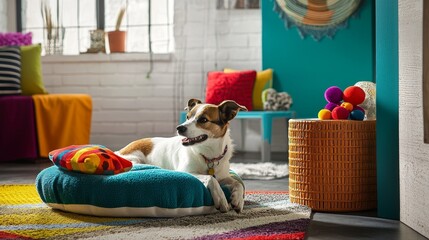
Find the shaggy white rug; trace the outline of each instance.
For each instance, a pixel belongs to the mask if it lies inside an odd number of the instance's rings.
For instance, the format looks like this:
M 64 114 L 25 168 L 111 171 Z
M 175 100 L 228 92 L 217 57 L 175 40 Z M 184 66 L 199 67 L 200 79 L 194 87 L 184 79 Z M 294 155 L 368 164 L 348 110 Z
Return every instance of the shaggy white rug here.
M 262 163 L 230 163 L 230 169 L 234 171 L 243 179 L 250 179 L 267 180 L 287 177 L 289 174 L 288 164 L 277 164 L 270 162 L 266 162 Z

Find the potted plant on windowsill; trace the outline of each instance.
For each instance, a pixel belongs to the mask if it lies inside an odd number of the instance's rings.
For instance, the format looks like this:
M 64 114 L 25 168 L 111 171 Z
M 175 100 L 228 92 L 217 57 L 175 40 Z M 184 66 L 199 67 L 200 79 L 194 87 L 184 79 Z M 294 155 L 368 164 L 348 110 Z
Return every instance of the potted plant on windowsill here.
M 110 52 L 113 53 L 118 52 L 116 53 L 121 53 L 125 52 L 126 38 L 126 32 L 124 31 L 120 31 L 120 27 L 125 13 L 126 8 L 122 7 L 119 12 L 117 18 L 115 29 L 115 31 L 112 31 L 108 32 L 108 37 L 110 49 Z
M 63 44 L 65 33 L 65 29 L 62 25 L 62 20 L 61 22 L 62 15 L 59 11 L 59 6 L 56 11 L 52 12 L 51 8 L 47 0 L 41 1 L 41 11 L 43 22 L 44 29 L 43 33 L 44 37 L 44 46 L 46 55 L 61 54 L 63 53 Z M 57 1 L 57 5 L 59 4 Z

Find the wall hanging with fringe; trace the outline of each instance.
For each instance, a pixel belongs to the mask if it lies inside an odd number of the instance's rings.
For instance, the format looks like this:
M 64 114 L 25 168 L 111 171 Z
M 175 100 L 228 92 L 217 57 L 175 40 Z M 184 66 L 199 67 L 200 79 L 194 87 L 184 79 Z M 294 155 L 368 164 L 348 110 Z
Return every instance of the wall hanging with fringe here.
M 288 29 L 293 26 L 296 26 L 301 37 L 304 38 L 309 35 L 315 40 L 318 41 L 324 37 L 333 38 L 337 30 L 347 27 L 349 17 L 352 16 L 357 15 L 360 4 L 363 0 L 275 0 L 274 9 L 280 16 L 284 20 L 286 28 Z

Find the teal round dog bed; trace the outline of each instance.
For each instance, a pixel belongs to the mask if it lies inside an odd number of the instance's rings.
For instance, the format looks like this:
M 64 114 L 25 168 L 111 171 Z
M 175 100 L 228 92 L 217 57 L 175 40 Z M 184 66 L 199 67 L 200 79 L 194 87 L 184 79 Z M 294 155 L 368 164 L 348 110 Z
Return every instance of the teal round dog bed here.
M 206 214 L 216 212 L 212 198 L 208 189 L 195 177 L 187 173 L 162 169 L 155 166 L 141 164 L 137 164 L 129 171 L 114 175 L 94 175 L 64 170 L 55 166 L 50 167 L 39 173 L 36 179 L 37 190 L 42 200 L 52 208 L 75 213 L 99 216 L 122 217 L 173 217 Z M 230 199 L 230 193 L 226 188 L 222 187 L 227 198 Z

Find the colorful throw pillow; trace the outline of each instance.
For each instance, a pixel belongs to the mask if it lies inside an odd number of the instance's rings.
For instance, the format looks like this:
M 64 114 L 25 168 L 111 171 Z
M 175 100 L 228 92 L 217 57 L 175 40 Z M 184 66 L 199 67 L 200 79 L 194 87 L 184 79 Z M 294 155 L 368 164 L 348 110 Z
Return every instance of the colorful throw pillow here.
M 262 110 L 264 109 L 262 99 L 262 93 L 264 90 L 272 87 L 273 71 L 272 69 L 267 69 L 262 71 L 258 71 L 257 74 L 253 90 L 252 100 L 253 106 L 253 110 Z M 230 69 L 225 67 L 224 72 L 227 73 L 238 72 L 239 70 Z
M 111 175 L 129 171 L 132 167 L 132 163 L 129 161 L 117 155 L 112 151 L 101 145 L 73 145 L 66 147 L 49 152 L 49 159 L 57 166 L 61 169 L 89 174 L 106 175 Z
M 45 89 L 42 76 L 41 59 L 41 53 L 42 51 L 40 43 L 28 46 L 21 46 L 21 64 L 22 68 L 21 75 L 21 83 L 22 95 L 46 94 L 47 92 Z
M 206 90 L 206 95 L 205 102 L 213 104 L 219 104 L 225 100 L 235 100 L 238 104 L 243 105 L 250 111 L 253 109 L 252 99 L 252 95 L 256 76 L 256 71 L 242 71 L 240 72 L 229 73 L 217 72 L 209 72 Z
M 21 75 L 21 56 L 19 47 L 1 47 L 0 50 L 0 95 L 17 95 L 21 94 L 21 87 L 20 83 Z
M 31 32 L 27 33 L 13 32 L 9 32 L 11 33 L 0 33 L 0 46 L 22 46 L 31 45 L 32 43 L 32 34 Z

